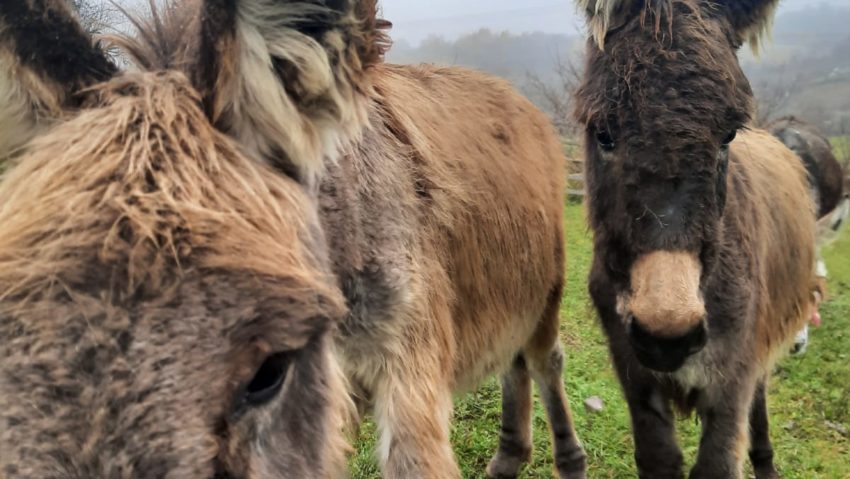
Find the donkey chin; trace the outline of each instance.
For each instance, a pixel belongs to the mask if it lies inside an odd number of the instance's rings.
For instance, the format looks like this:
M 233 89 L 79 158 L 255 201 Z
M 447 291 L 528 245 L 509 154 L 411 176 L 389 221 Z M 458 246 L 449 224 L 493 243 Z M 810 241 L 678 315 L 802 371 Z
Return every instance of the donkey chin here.
M 618 297 L 618 312 L 624 321 L 630 344 L 639 362 L 644 366 L 655 371 L 668 373 L 678 371 L 690 357 L 703 350 L 708 340 L 705 303 L 700 292 L 701 263 L 695 253 L 683 252 L 657 251 L 640 256 L 631 268 L 631 291 Z

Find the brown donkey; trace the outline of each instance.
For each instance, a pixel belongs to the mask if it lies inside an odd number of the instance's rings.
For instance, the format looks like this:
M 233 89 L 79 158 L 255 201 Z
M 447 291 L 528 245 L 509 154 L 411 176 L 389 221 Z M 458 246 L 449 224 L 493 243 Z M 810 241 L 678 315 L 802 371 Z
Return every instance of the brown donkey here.
M 344 442 L 340 427 L 349 408 L 343 376 L 332 352 L 333 333 L 346 308 L 330 267 L 315 200 L 300 184 L 255 160 L 252 153 L 217 131 L 202 105 L 217 105 L 218 95 L 232 95 L 233 84 L 200 74 L 191 82 L 178 72 L 118 73 L 73 20 L 64 0 L 2 0 L 0 6 L 0 124 L 17 126 L 0 131 L 1 154 L 17 163 L 0 184 L 0 476 L 4 478 L 211 478 L 332 477 L 344 472 Z M 296 81 L 309 73 L 327 81 L 317 96 L 293 99 L 293 135 L 299 135 L 298 148 L 283 149 L 309 164 L 321 153 L 318 140 L 347 131 L 355 93 L 348 86 L 373 59 L 365 48 L 352 48 L 338 58 L 337 89 L 327 88 L 333 73 L 328 62 L 310 72 L 293 66 L 285 71 Z M 205 59 L 213 64 L 243 68 L 214 44 L 204 44 Z M 356 45 L 360 40 L 353 20 L 330 25 Z M 288 30 L 314 31 L 308 15 L 298 16 L 298 3 Z M 224 5 L 210 1 L 207 15 L 233 18 Z M 309 44 L 315 57 L 327 53 L 292 33 L 292 49 Z
M 502 443 L 488 470 L 493 477 L 514 477 L 531 451 L 531 379 L 538 383 L 552 426 L 559 477 L 584 478 L 584 454 L 573 432 L 561 376 L 563 357 L 558 339 L 558 309 L 564 277 L 563 223 L 564 162 L 559 142 L 546 118 L 504 83 L 467 70 L 379 65 L 385 44 L 374 0 L 209 0 L 183 3 L 141 27 L 140 40 L 121 42 L 144 71 L 180 70 L 185 73 L 125 74 L 101 86 L 85 88 L 116 73 L 77 84 L 17 52 L 16 40 L 38 33 L 44 51 L 57 51 L 54 20 L 71 25 L 59 5 L 17 0 L 0 7 L 5 26 L 31 18 L 36 24 L 3 40 L 9 58 L 36 73 L 10 76 L 17 90 L 33 96 L 58 89 L 77 102 L 59 109 L 60 125 L 47 125 L 0 190 L 3 299 L 0 317 L 0 426 L 0 461 L 8 477 L 115 477 L 317 477 L 334 472 L 341 400 L 327 351 L 327 332 L 338 321 L 340 289 L 348 312 L 338 326 L 336 355 L 362 405 L 372 405 L 380 432 L 380 456 L 387 478 L 451 478 L 460 476 L 448 439 L 452 395 L 505 368 Z M 237 140 L 237 150 L 211 127 Z M 76 25 L 58 38 L 80 36 Z M 36 125 L 45 116 L 26 110 Z
M 577 96 L 577 117 L 586 128 L 587 177 L 589 218 L 594 234 L 594 259 L 588 287 L 609 340 L 610 349 L 631 414 L 638 473 L 644 479 L 682 478 L 683 457 L 676 443 L 671 402 L 685 412 L 695 408 L 701 418 L 703 433 L 691 479 L 741 478 L 747 447 L 758 479 L 777 478 L 768 431 L 765 389 L 771 365 L 813 313 L 815 281 L 815 217 L 804 170 L 798 158 L 768 133 L 746 128 L 754 104 L 751 90 L 735 55 L 744 40 L 757 40 L 768 24 L 777 0 L 579 0 L 594 38 L 588 44 L 585 78 Z

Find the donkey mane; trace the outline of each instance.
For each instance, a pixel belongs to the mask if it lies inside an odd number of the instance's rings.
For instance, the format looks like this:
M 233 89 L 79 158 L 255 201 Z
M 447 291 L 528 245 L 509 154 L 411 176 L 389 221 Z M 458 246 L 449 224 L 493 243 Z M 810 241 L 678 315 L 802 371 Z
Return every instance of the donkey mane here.
M 643 10 L 640 16 L 642 22 L 646 18 L 647 11 L 670 12 L 674 3 L 681 3 L 691 6 L 696 15 L 699 11 L 697 0 L 577 0 L 578 7 L 585 11 L 588 17 L 588 27 L 590 35 L 600 49 L 604 49 L 607 34 L 625 23 L 622 16 L 639 8 Z M 760 45 L 765 39 L 769 38 L 775 11 L 778 5 L 778 0 L 770 2 L 764 6 L 759 2 L 751 0 L 716 0 L 709 9 L 726 8 L 731 10 L 730 15 L 738 18 L 737 22 L 752 24 L 742 35 L 742 41 L 749 41 L 754 53 L 758 53 Z M 658 14 L 654 27 L 657 34 L 660 29 L 661 25 Z M 673 23 L 672 16 L 667 15 L 668 22 Z
M 308 249 L 322 234 L 314 231 L 305 237 L 305 220 L 316 214 L 291 180 L 263 171 L 267 168 L 245 158 L 228 138 L 209 127 L 198 104 L 199 97 L 180 73 L 128 74 L 91 90 L 104 108 L 84 111 L 75 120 L 59 124 L 51 133 L 35 140 L 25 161 L 12 170 L 0 188 L 0 256 L 0 281 L 5 298 L 38 294 L 55 283 L 87 291 L 101 289 L 112 291 L 114 301 L 164 288 L 181 276 L 184 265 L 208 269 L 228 268 L 258 275 L 281 276 L 282 263 L 292 284 L 300 288 L 311 288 L 334 305 L 338 294 L 314 278 L 298 276 L 300 258 L 313 258 Z M 91 278 L 87 272 L 106 266 L 114 272 L 112 278 Z M 41 205 L 36 211 L 27 206 L 32 204 Z
M 366 77 L 369 68 L 381 63 L 390 43 L 387 33 L 391 23 L 378 18 L 377 0 L 348 0 L 328 3 L 319 0 L 234 2 L 189 0 L 184 2 L 167 1 L 161 9 L 152 3 L 147 20 L 128 15 L 138 31 L 136 37 L 112 36 L 109 40 L 124 51 L 138 67 L 144 70 L 175 69 L 185 72 L 201 95 L 207 115 L 218 129 L 235 138 L 248 152 L 308 185 L 314 185 L 328 161 L 334 161 L 341 146 L 359 135 L 367 122 L 367 99 L 371 93 L 371 83 Z
M 203 39 L 195 35 L 186 35 L 187 31 L 193 31 L 198 28 L 202 4 L 201 0 L 191 0 L 181 1 L 167 0 L 159 7 L 154 0 L 149 0 L 149 14 L 135 13 L 119 7 L 122 14 L 135 27 L 135 35 L 114 34 L 103 37 L 111 43 L 121 48 L 138 68 L 149 70 L 184 69 L 189 67 L 190 55 L 197 52 Z M 360 23 L 360 37 L 350 39 L 363 54 L 364 64 L 368 65 L 382 63 L 391 43 L 388 31 L 392 26 L 390 22 L 379 17 L 378 12 L 377 0 L 356 0 L 354 16 L 339 21 Z M 290 13 L 292 22 L 311 21 L 310 16 L 320 17 L 330 9 L 326 7 L 314 7 L 311 12 L 300 15 Z

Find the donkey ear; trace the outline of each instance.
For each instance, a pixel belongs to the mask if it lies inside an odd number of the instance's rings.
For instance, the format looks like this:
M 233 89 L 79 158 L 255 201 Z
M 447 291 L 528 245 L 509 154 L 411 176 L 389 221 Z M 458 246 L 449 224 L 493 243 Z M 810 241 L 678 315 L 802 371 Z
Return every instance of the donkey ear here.
M 768 36 L 779 0 L 710 0 L 705 3 L 710 12 L 719 13 L 725 16 L 731 24 L 737 36 L 740 43 L 748 41 L 755 52 L 757 52 L 760 44 L 764 38 Z
M 218 128 L 234 137 L 257 156 L 276 165 L 302 182 L 312 183 L 321 172 L 326 158 L 334 159 L 341 144 L 359 133 L 366 121 L 366 100 L 370 87 L 367 72 L 370 66 L 381 62 L 388 43 L 383 30 L 389 25 L 377 18 L 376 0 L 203 0 L 202 6 L 199 63 L 194 70 L 193 82 L 202 95 L 207 113 Z
M 91 37 L 84 31 L 64 0 L 1 0 L 0 5 L 0 158 L 4 158 L 36 134 L 41 124 L 56 118 L 65 110 L 79 106 L 81 99 L 78 93 L 87 87 L 109 79 L 117 72 L 117 68 L 93 42 Z
M 586 14 L 589 33 L 600 49 L 604 48 L 605 41 L 607 33 L 623 25 L 630 17 L 631 12 L 640 7 L 644 4 L 644 0 L 576 0 L 577 6 Z

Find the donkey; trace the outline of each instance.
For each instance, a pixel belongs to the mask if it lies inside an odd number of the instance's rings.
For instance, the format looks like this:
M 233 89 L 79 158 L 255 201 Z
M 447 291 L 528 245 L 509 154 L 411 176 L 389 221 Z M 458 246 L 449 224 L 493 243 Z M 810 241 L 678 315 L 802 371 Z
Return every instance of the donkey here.
M 574 432 L 562 379 L 563 355 L 559 339 L 559 306 L 564 280 L 563 218 L 565 162 L 561 146 L 548 119 L 504 82 L 465 69 L 374 64 L 354 86 L 365 98 L 365 123 L 356 139 L 343 145 L 340 158 L 311 171 L 294 161 L 285 142 L 290 121 L 272 122 L 280 128 L 264 128 L 256 110 L 268 109 L 267 118 L 290 113 L 286 105 L 266 104 L 266 96 L 289 96 L 322 86 L 293 82 L 288 73 L 297 65 L 309 65 L 282 41 L 268 43 L 274 69 L 257 73 L 263 65 L 243 69 L 242 92 L 228 104 L 213 107 L 219 125 L 264 161 L 316 193 L 332 266 L 348 308 L 336 341 L 337 354 L 360 410 L 372 409 L 379 431 L 378 459 L 387 478 L 455 478 L 461 476 L 448 439 L 453 395 L 475 386 L 485 377 L 506 370 L 503 379 L 503 421 L 499 449 L 486 470 L 491 477 L 515 477 L 531 452 L 531 380 L 537 383 L 550 420 L 557 473 L 562 478 L 585 478 L 585 455 Z M 263 58 L 243 20 L 221 25 L 210 15 L 200 29 L 212 33 L 222 50 L 235 49 L 232 57 Z M 242 3 L 236 19 L 256 18 L 260 33 L 276 40 L 281 26 L 274 22 L 287 19 L 295 2 L 255 0 Z M 164 57 L 150 41 L 128 48 L 141 64 L 171 63 L 189 65 L 190 75 L 207 67 L 195 44 L 183 45 Z M 376 18 L 375 0 L 342 2 L 376 30 L 389 26 Z M 145 28 L 143 37 L 179 38 L 184 14 L 177 13 L 160 28 Z M 316 15 L 313 36 L 321 44 L 336 45 L 340 35 L 322 26 L 323 16 Z M 375 32 L 371 49 L 386 50 L 386 39 Z M 219 75 L 228 76 L 230 67 L 221 67 Z M 218 32 L 236 32 L 232 38 Z
M 675 440 L 672 402 L 683 412 L 696 410 L 702 422 L 702 439 L 690 478 L 741 478 L 747 447 L 758 479 L 777 478 L 768 431 L 766 383 L 773 362 L 812 314 L 815 300 L 815 217 L 803 166 L 794 154 L 766 132 L 748 129 L 754 98 L 735 54 L 747 38 L 755 44 L 770 21 L 776 0 L 578 0 L 579 7 L 586 12 L 590 34 L 584 78 L 576 96 L 576 118 L 586 129 L 586 175 L 589 221 L 594 234 L 594 257 L 588 287 L 609 341 L 610 352 L 630 410 L 638 474 L 643 478 L 682 478 L 684 460 Z
M 67 238 L 55 224 L 73 219 L 73 231 L 85 231 L 88 243 L 67 246 L 81 262 L 32 267 L 48 260 L 30 242 L 26 254 L 8 248 L 9 274 L 26 272 L 39 289 L 19 291 L 11 278 L 1 338 L 39 327 L 24 344 L 6 342 L 0 351 L 16 360 L 0 367 L 6 378 L 23 369 L 43 374 L 65 363 L 65 375 L 0 381 L 0 406 L 19 405 L 0 414 L 6 424 L 33 423 L 0 437 L 0 461 L 14 478 L 51 469 L 84 476 L 321 477 L 336 471 L 342 398 L 328 353 L 328 331 L 334 330 L 335 358 L 345 371 L 359 406 L 372 406 L 380 432 L 379 455 L 387 478 L 460 478 L 448 437 L 453 394 L 503 370 L 503 424 L 499 449 L 487 470 L 492 477 L 514 477 L 531 452 L 531 379 L 537 383 L 550 418 L 558 473 L 561 478 L 585 478 L 585 456 L 573 430 L 563 384 L 558 312 L 564 277 L 563 215 L 564 157 L 549 120 L 505 83 L 468 70 L 382 65 L 386 23 L 377 19 L 375 0 L 201 0 L 174 5 L 140 25 L 139 39 L 117 39 L 145 73 L 115 75 L 106 84 L 77 88 L 52 78 L 49 67 L 36 76 L 44 85 L 65 86 L 84 100 L 30 144 L 0 194 L 8 218 L 25 218 L 23 207 L 56 215 L 37 223 L 56 235 L 57 251 Z M 67 199 L 87 184 L 102 188 L 86 196 L 92 225 L 42 206 L 43 197 Z M 78 166 L 56 171 L 64 190 L 23 188 L 24 178 L 51 168 L 57 156 Z M 14 1 L 26 14 L 8 8 L 6 25 L 27 17 L 69 20 L 57 6 Z M 70 290 L 69 319 L 42 327 L 47 287 L 58 296 Z M 90 336 L 119 348 L 88 356 L 92 375 L 78 374 L 74 357 Z M 86 380 L 100 387 L 71 401 L 51 389 L 56 383 L 78 392 Z M 83 309 L 78 296 L 110 306 L 108 322 Z M 34 409 L 15 398 L 38 384 L 46 390 Z M 37 362 L 29 352 L 42 341 L 49 345 L 49 363 Z M 46 432 L 75 438 L 33 446 Z M 59 401 L 74 409 L 73 419 L 56 419 Z M 53 25 L 40 24 L 45 50 L 59 48 L 46 37 Z M 43 316 L 21 316 L 23 297 Z M 70 180 L 92 170 L 99 181 Z M 121 408 L 134 400 L 146 415 Z M 79 334 L 56 333 L 74 326 Z M 57 150 L 59 144 L 81 148 Z
M 821 289 L 825 290 L 828 271 L 820 253 L 820 247 L 831 239 L 846 221 L 850 202 L 843 194 L 843 169 L 833 153 L 831 143 L 814 126 L 793 116 L 779 118 L 764 127 L 778 138 L 802 160 L 807 172 L 811 193 L 814 199 L 819 221 L 817 232 L 818 247 L 817 266 L 817 275 L 821 283 Z M 806 325 L 796 336 L 792 350 L 792 354 L 803 354 L 807 347 L 810 327 Z M 815 312 L 811 322 L 819 326 L 820 320 L 820 313 Z
M 815 126 L 792 116 L 778 119 L 768 124 L 765 129 L 775 136 L 802 159 L 806 169 L 817 209 L 817 218 L 823 218 L 835 210 L 843 198 L 843 172 L 840 164 L 833 153 L 829 140 L 820 133 Z
M 850 206 L 850 192 L 845 187 L 843 177 L 845 172 L 833 153 L 829 140 L 814 126 L 795 117 L 791 116 L 782 118 L 770 123 L 766 128 L 801 158 L 806 168 L 812 194 L 815 199 L 818 219 L 818 243 L 822 245 L 829 242 L 847 222 Z
M 0 130 L 1 155 L 16 163 L 0 186 L 0 476 L 4 478 L 203 478 L 334 477 L 345 471 L 345 440 L 340 429 L 351 409 L 343 375 L 332 353 L 335 328 L 345 313 L 345 303 L 333 276 L 315 198 L 299 183 L 257 160 L 254 152 L 224 135 L 211 112 L 235 91 L 238 79 L 198 74 L 191 80 L 174 69 L 121 74 L 88 38 L 62 0 L 3 0 L 0 4 L 0 124 L 16 126 Z M 302 2 L 286 2 L 294 13 L 280 33 L 291 37 L 290 49 L 314 59 L 336 55 L 337 61 L 285 70 L 302 96 L 290 96 L 292 131 L 299 141 L 283 151 L 310 164 L 336 152 L 320 142 L 351 129 L 357 106 L 354 82 L 377 57 L 348 6 L 327 27 L 347 39 L 321 48 L 299 32 L 316 32 L 310 15 L 326 11 Z M 244 66 L 207 36 L 199 50 L 210 65 L 229 66 L 231 74 L 245 74 Z M 234 21 L 229 2 L 208 1 L 205 17 Z M 299 88 L 297 80 L 317 90 Z

